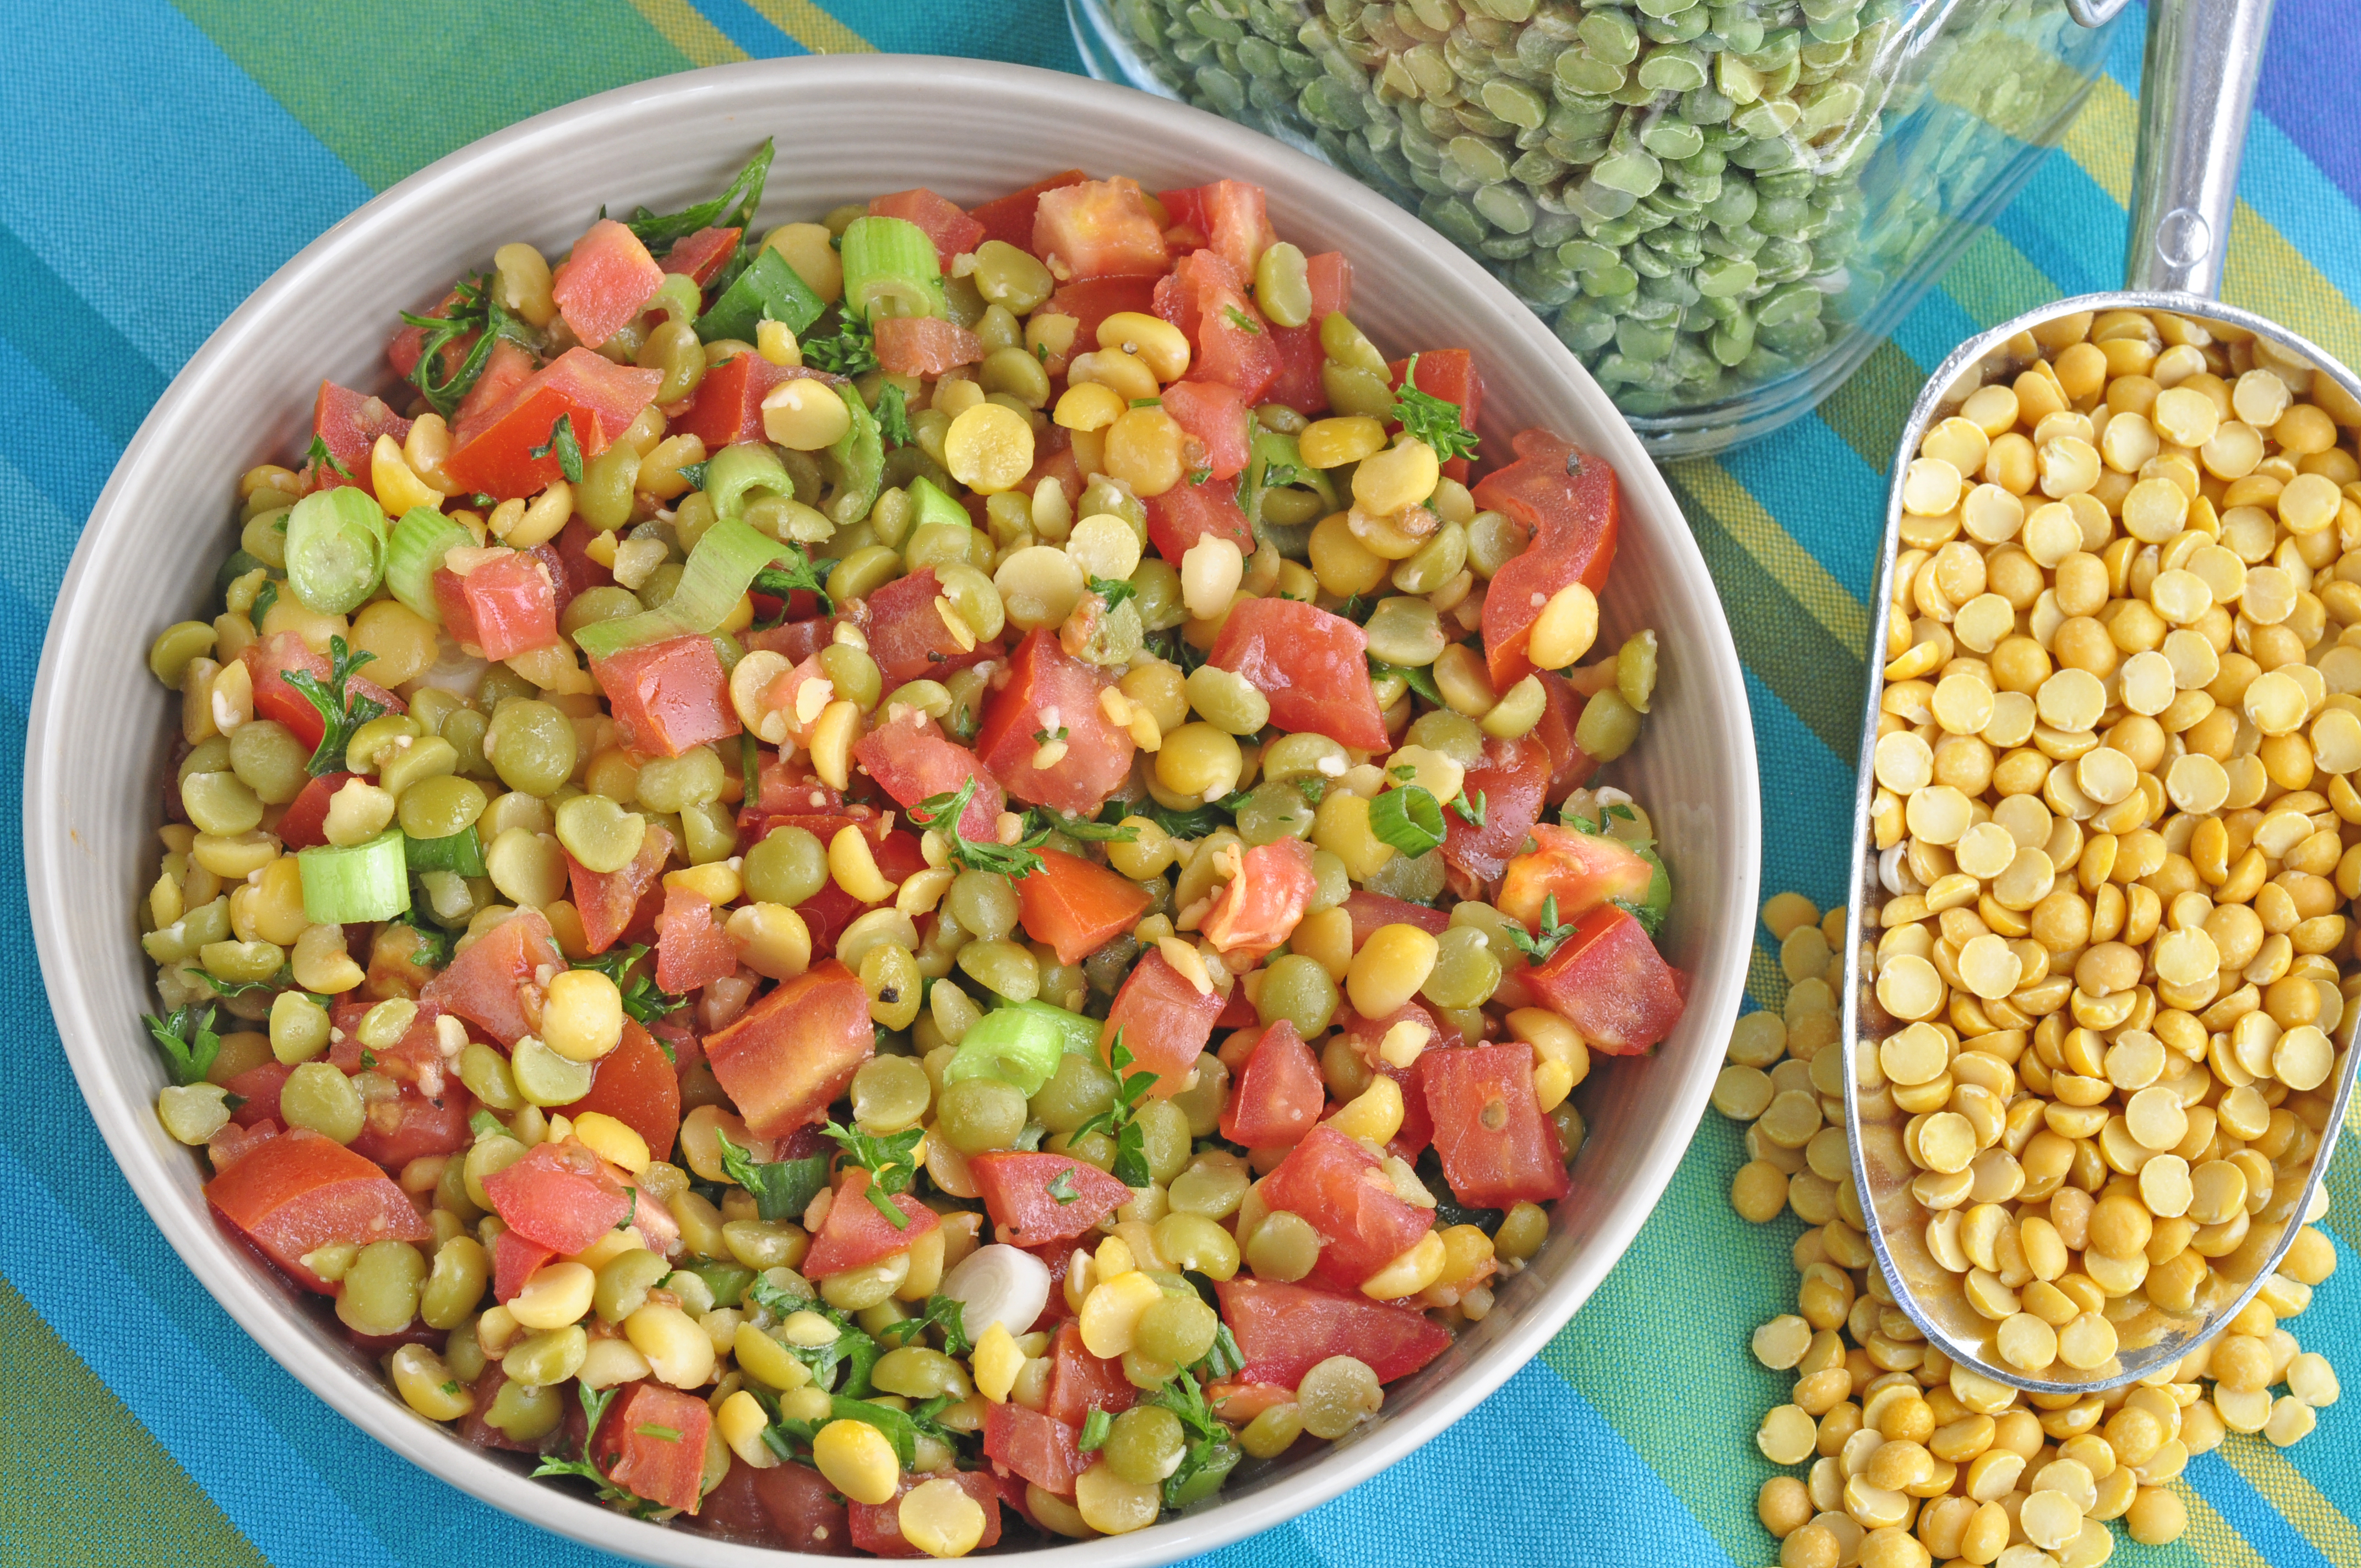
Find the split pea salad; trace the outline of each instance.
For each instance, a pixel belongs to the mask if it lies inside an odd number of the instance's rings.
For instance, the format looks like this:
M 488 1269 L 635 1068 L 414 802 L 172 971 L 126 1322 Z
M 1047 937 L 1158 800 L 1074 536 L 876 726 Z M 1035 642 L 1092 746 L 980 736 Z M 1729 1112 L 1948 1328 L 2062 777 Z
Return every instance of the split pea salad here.
M 1790 895 L 1765 913 L 1793 985 L 1786 1014 L 1742 1020 L 1716 1103 L 1752 1124 L 1731 1201 L 1748 1218 L 1804 1217 L 1798 1310 L 1756 1335 L 1757 1355 L 1799 1380 L 1758 1436 L 1767 1456 L 1813 1469 L 1764 1486 L 1761 1509 L 1789 1568 L 1968 1563 L 2088 1564 L 2106 1560 L 2116 1518 L 2142 1542 L 2177 1539 L 2187 1516 L 2167 1484 L 2231 1431 L 2293 1443 L 2339 1394 L 2334 1369 L 2283 1328 L 2335 1266 L 2322 1193 L 2296 1212 L 2309 1170 L 2333 1134 L 2342 1027 L 2356 996 L 2349 911 L 2361 874 L 2361 468 L 2352 447 L 2361 409 L 2329 378 L 2225 325 L 2165 313 L 2064 314 L 2012 345 L 2015 361 L 1927 432 L 1906 471 L 1874 751 L 1875 927 L 1854 934 Z M 1872 1262 L 1843 1129 L 1846 1088 L 1834 1010 L 1846 940 L 1860 942 L 1867 986 L 1857 1083 L 1861 1125 L 1898 1143 L 1926 1256 L 1958 1281 L 1995 1365 L 2070 1381 L 2254 1281 L 2288 1225 L 2299 1227 L 2284 1257 L 2222 1333 L 2131 1388 L 2026 1397 L 1951 1363 L 1916 1331 Z
M 413 1411 L 631 1514 L 800 1551 L 958 1556 L 1003 1542 L 1127 1532 L 1213 1499 L 1233 1472 L 1351 1434 L 1537 1253 L 1585 1129 L 1573 1098 L 1594 1056 L 1648 1052 L 1680 1019 L 1686 982 L 1653 943 L 1673 893 L 1643 806 L 1597 776 L 1639 738 L 1660 655 L 1652 632 L 1596 646 L 1620 517 L 1612 470 L 1546 431 L 1478 442 L 1479 366 L 1450 347 L 1389 361 L 1350 322 L 1351 263 L 1279 240 L 1260 189 L 1229 181 L 1158 193 L 1073 170 L 969 211 L 917 188 L 754 235 L 767 143 L 721 197 L 678 214 L 599 219 L 558 262 L 511 242 L 391 340 L 392 398 L 322 383 L 306 455 L 249 471 L 215 618 L 166 629 L 149 662 L 182 701 L 158 874 L 140 912 L 166 1012 L 148 1025 L 173 1073 L 159 1115 L 210 1163 L 209 1201 L 287 1279 L 321 1296 Z

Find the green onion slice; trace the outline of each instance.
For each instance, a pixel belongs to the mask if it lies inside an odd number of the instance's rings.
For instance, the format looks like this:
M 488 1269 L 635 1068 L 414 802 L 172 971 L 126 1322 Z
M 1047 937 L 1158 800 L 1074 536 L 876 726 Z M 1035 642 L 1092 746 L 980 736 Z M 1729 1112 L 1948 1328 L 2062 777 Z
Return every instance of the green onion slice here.
M 1374 835 L 1404 856 L 1419 856 L 1443 845 L 1446 835 L 1441 807 L 1432 793 L 1421 785 L 1410 784 L 1382 794 L 1369 804 L 1369 825 Z
M 311 494 L 295 503 L 289 514 L 285 553 L 288 584 L 300 601 L 317 614 L 341 616 L 366 601 L 382 579 L 387 544 L 384 517 L 377 503 L 357 487 L 342 486 Z
M 715 521 L 695 546 L 673 597 L 661 609 L 593 624 L 575 634 L 576 644 L 593 659 L 609 658 L 626 649 L 688 635 L 712 635 L 764 567 L 785 558 L 787 547 L 735 518 Z
M 419 872 L 446 872 L 464 877 L 479 877 L 487 874 L 478 829 L 473 825 L 455 834 L 433 839 L 406 838 L 405 857 L 409 868 Z
M 883 316 L 939 316 L 943 311 L 939 258 L 932 239 L 914 224 L 900 218 L 866 215 L 854 219 L 842 236 L 840 254 L 843 267 L 845 308 L 851 313 L 872 322 Z
M 694 323 L 700 341 L 710 342 L 725 339 L 753 341 L 761 320 L 780 320 L 799 337 L 818 319 L 826 306 L 779 251 L 764 247 Z
M 707 462 L 703 488 L 718 517 L 728 519 L 742 518 L 749 490 L 764 489 L 779 495 L 792 496 L 794 486 L 780 459 L 766 444 L 755 442 L 729 444 Z
M 360 844 L 346 847 L 321 846 L 301 850 L 297 858 L 306 918 L 315 924 L 346 924 L 386 920 L 407 910 L 411 904 L 404 837 L 399 830 L 390 830 Z
M 972 527 L 972 521 L 966 510 L 921 474 L 913 477 L 907 486 L 907 493 L 915 508 L 913 528 L 928 523 L 941 523 L 964 529 Z
M 993 1078 L 1010 1083 L 1030 1097 L 1045 1085 L 1066 1052 L 1066 1029 L 1052 1016 L 1062 1010 L 1028 1003 L 995 1009 L 972 1025 L 963 1037 L 955 1056 L 942 1069 L 945 1085 L 969 1078 Z M 1094 1041 L 1098 1025 L 1086 1019 Z
M 468 531 L 438 511 L 426 508 L 412 508 L 396 524 L 387 546 L 384 571 L 384 580 L 398 602 L 438 626 L 441 619 L 431 578 L 451 548 L 475 543 Z

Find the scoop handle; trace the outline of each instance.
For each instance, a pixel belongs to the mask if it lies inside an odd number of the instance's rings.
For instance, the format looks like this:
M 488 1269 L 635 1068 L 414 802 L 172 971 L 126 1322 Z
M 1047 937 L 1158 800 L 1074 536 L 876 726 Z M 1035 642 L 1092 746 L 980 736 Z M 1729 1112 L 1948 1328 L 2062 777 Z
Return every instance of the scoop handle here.
M 2218 297 L 2246 128 L 2272 9 L 2272 0 L 2151 0 L 2143 71 L 2140 133 L 2135 166 L 2125 269 L 2125 288 Z

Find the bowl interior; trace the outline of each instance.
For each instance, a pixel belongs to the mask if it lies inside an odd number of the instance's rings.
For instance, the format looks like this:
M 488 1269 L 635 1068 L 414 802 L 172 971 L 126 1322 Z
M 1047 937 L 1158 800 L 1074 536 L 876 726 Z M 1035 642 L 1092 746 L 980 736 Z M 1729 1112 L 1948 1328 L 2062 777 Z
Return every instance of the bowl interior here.
M 1141 94 L 1045 71 L 964 60 L 870 56 L 752 62 L 627 87 L 532 119 L 441 160 L 342 222 L 284 267 L 219 329 L 166 392 L 111 478 L 85 529 L 49 630 L 27 744 L 26 856 L 35 905 L 61 912 L 38 932 L 44 978 L 81 1089 L 126 1177 L 165 1235 L 228 1311 L 312 1390 L 408 1458 L 486 1501 L 590 1543 L 665 1564 L 776 1563 L 782 1555 L 628 1520 L 498 1461 L 410 1415 L 313 1299 L 300 1297 L 210 1221 L 198 1159 L 164 1135 L 151 1108 L 166 1078 L 137 1020 L 156 1000 L 127 915 L 155 870 L 158 782 L 176 713 L 144 667 L 148 639 L 169 622 L 206 612 L 214 566 L 234 543 L 235 481 L 246 467 L 301 451 L 320 378 L 381 392 L 391 385 L 381 350 L 398 309 L 431 308 L 450 281 L 514 238 L 559 253 L 600 207 L 674 209 L 712 194 L 764 136 L 779 137 L 761 222 L 813 217 L 840 203 L 923 184 L 971 204 L 1078 163 L 1167 189 L 1229 176 L 1264 185 L 1279 232 L 1312 252 L 1344 249 L 1356 268 L 1354 318 L 1389 354 L 1455 345 L 1475 349 L 1489 389 L 1481 433 L 1491 454 L 1525 425 L 1547 426 L 1608 458 L 1621 476 L 1624 520 L 1603 637 L 1653 626 L 1662 641 L 1661 680 L 1641 745 L 1610 775 L 1652 811 L 1679 892 L 1663 946 L 1692 979 L 1687 1013 L 1675 1035 L 1649 1058 L 1598 1058 L 1578 1096 L 1591 1131 L 1544 1251 L 1499 1294 L 1499 1309 L 1420 1376 L 1390 1388 L 1384 1413 L 1351 1439 L 1232 1489 L 1219 1506 L 1133 1536 L 1043 1553 L 1102 1565 L 1166 1562 L 1279 1523 L 1397 1460 L 1498 1386 L 1555 1332 L 1620 1255 L 1671 1177 L 1717 1074 L 1751 953 L 1760 831 L 1755 765 L 1741 674 L 1711 581 L 1675 504 L 1627 425 L 1564 347 L 1498 284 L 1413 219 L 1334 170 L 1213 116 Z

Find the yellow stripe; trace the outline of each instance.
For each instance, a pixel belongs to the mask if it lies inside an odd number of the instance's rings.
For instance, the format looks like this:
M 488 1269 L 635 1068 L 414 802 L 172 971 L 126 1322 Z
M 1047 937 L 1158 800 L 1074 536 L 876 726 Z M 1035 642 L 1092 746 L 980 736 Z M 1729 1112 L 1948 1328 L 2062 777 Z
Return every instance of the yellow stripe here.
M 1871 618 L 1863 606 L 1716 460 L 1695 460 L 1678 466 L 1677 479 L 1705 503 L 1733 539 L 1847 650 L 1866 650 Z
M 817 53 L 875 52 L 874 47 L 811 0 L 749 0 L 755 10 L 807 49 Z
M 2113 78 L 2103 78 L 2093 88 L 2079 115 L 2069 127 L 2062 145 L 2075 162 L 2121 206 L 2128 208 L 2132 183 L 2133 154 L 2137 136 L 2136 101 Z
M 2193 1548 L 2207 1568 L 2272 1568 L 2266 1559 L 2192 1486 L 2183 1481 L 2173 1488 L 2185 1505 L 2189 1528 L 2183 1541 Z
M 2247 1481 L 2332 1563 L 2361 1563 L 2361 1530 L 2277 1449 L 2261 1439 L 2227 1442 L 2222 1452 L 2233 1469 Z
M 701 67 L 745 60 L 747 55 L 685 0 L 630 0 L 634 9 L 693 65 Z

